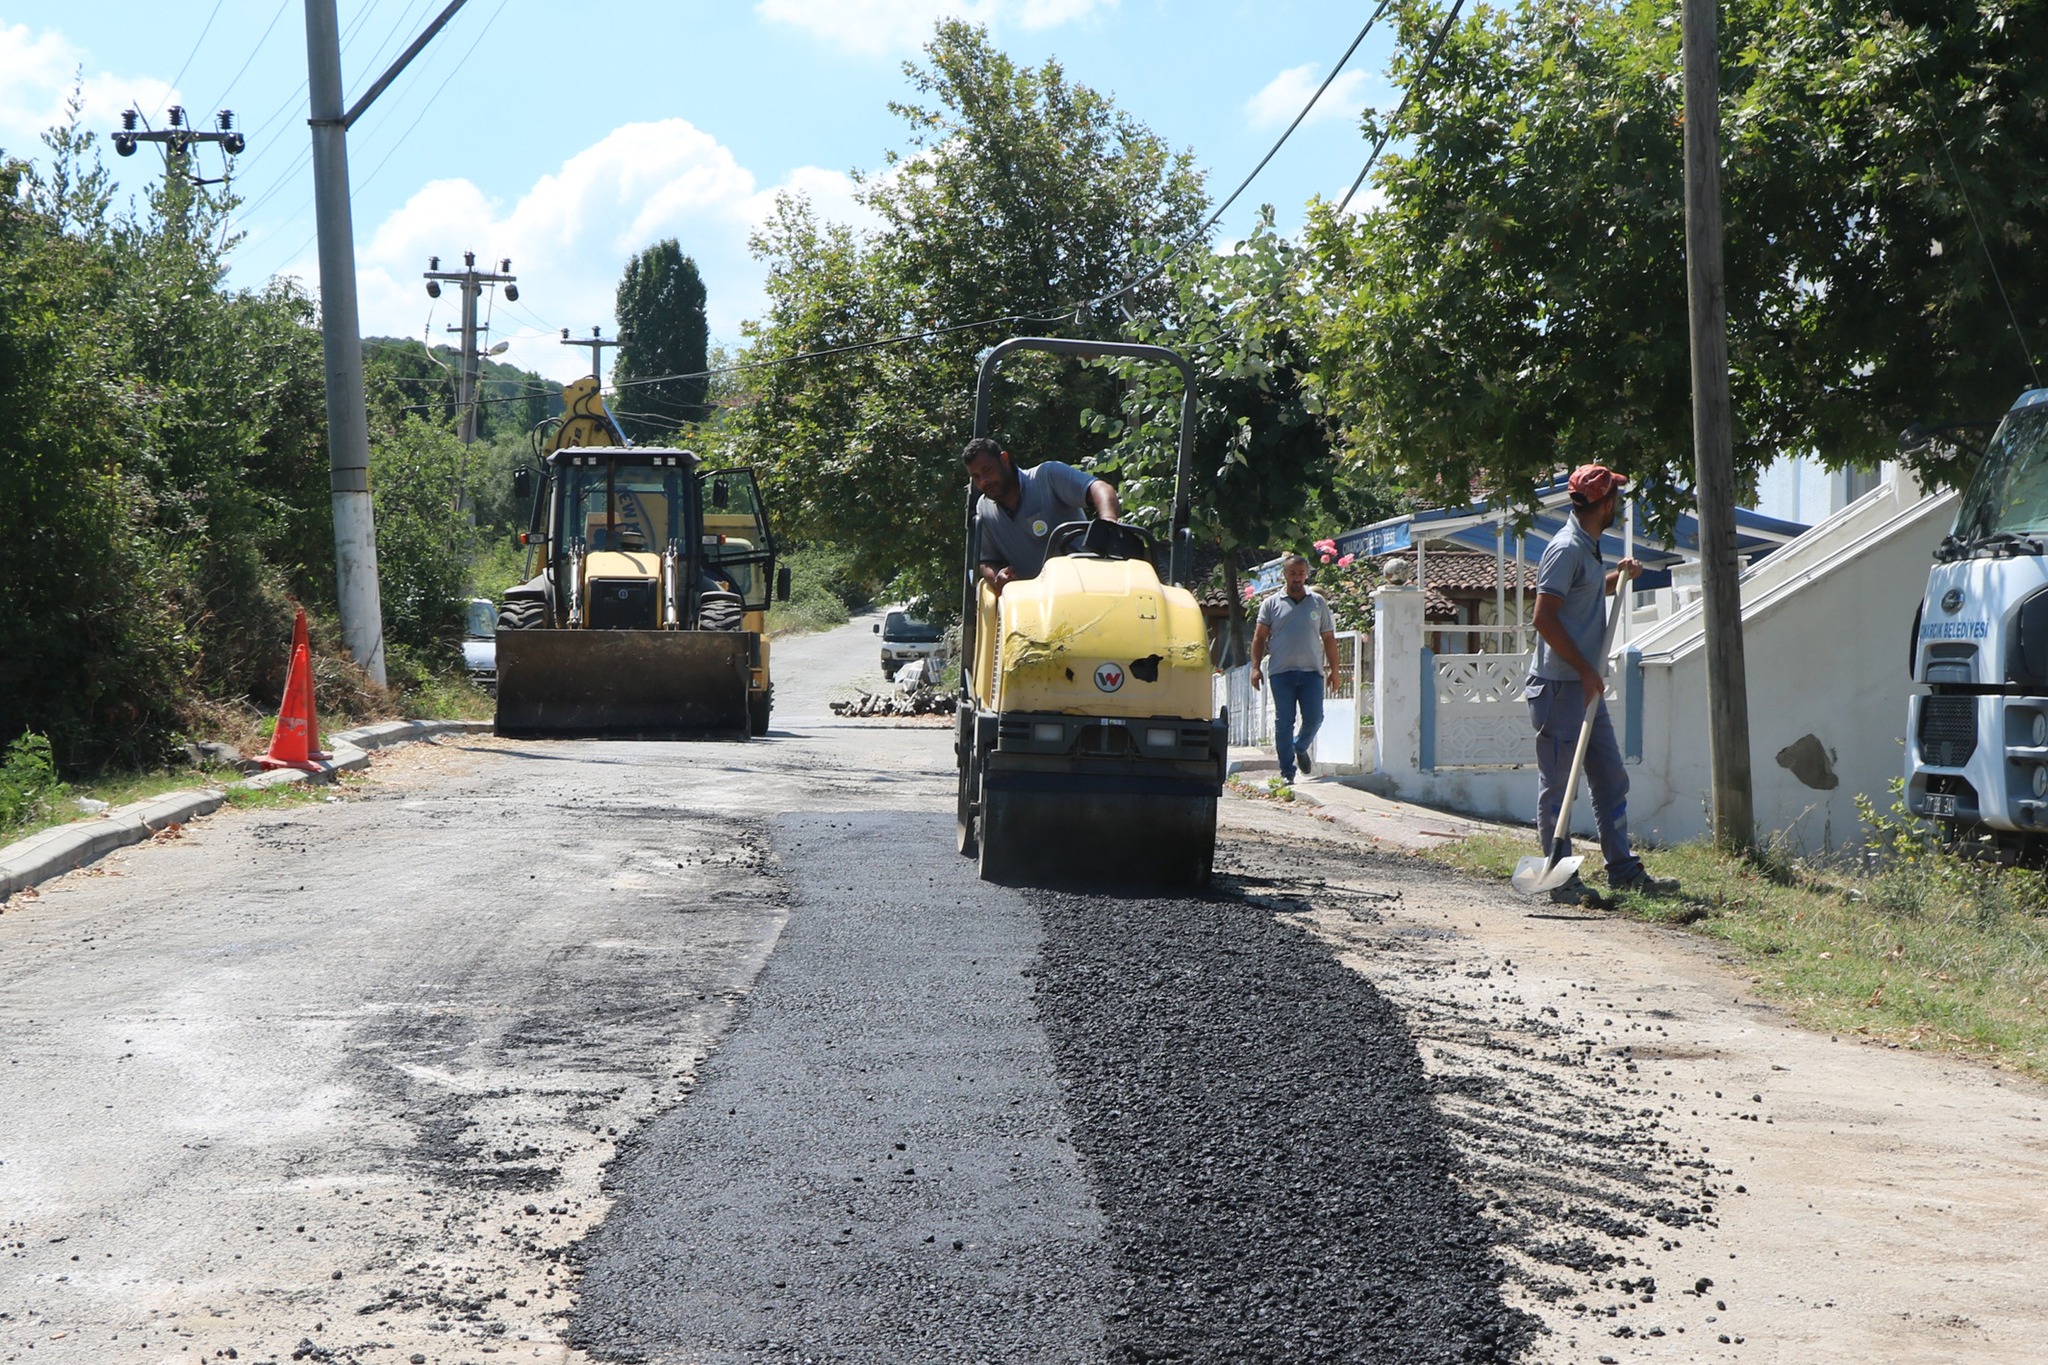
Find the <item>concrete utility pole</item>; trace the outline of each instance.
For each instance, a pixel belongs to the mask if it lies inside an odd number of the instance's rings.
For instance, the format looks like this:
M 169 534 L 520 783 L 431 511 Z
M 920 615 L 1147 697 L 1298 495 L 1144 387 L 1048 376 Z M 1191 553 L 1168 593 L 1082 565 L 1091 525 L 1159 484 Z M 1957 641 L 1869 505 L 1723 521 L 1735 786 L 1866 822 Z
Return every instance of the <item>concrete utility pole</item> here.
M 616 340 L 601 339 L 601 328 L 593 327 L 590 339 L 571 338 L 567 327 L 561 329 L 561 344 L 591 348 L 592 377 L 601 380 L 601 355 L 605 348 L 622 346 L 631 340 L 630 330 L 622 331 Z
M 1751 852 L 1755 837 L 1743 629 L 1735 543 L 1734 490 L 1719 157 L 1717 0 L 1682 0 L 1686 249 L 1692 366 L 1697 515 L 1699 523 L 1708 690 L 1710 759 L 1714 840 L 1724 851 Z
M 501 259 L 497 273 L 475 269 L 475 252 L 464 252 L 465 269 L 458 271 L 440 271 L 438 257 L 431 257 L 426 275 L 428 296 L 438 298 L 442 281 L 456 283 L 463 293 L 461 323 L 447 326 L 447 331 L 461 334 L 461 343 L 458 400 L 460 439 L 464 445 L 474 444 L 476 437 L 481 352 L 478 346 L 479 325 L 477 317 L 477 302 L 485 285 L 503 283 L 508 301 L 516 301 L 519 295 L 509 258 Z
M 348 129 L 466 1 L 453 0 L 355 105 L 344 110 L 336 0 L 305 0 L 309 97 L 330 456 L 330 482 L 336 546 L 337 601 L 345 645 L 355 660 L 381 686 L 386 680 L 373 508 L 368 481 L 368 443 L 361 335 L 358 317 L 346 135 Z

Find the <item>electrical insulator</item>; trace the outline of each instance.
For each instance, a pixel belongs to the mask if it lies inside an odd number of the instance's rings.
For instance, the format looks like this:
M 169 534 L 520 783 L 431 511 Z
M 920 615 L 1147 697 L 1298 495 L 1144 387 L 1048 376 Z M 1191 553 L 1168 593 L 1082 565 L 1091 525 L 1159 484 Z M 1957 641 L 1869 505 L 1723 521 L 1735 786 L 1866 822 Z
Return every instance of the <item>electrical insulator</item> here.
M 180 128 L 184 126 L 184 110 L 182 106 L 172 105 L 168 110 L 169 125 L 173 128 Z
M 237 155 L 245 150 L 246 144 L 244 135 L 238 132 L 230 133 L 222 140 L 222 144 L 228 154 Z
M 466 267 L 474 269 L 475 254 L 473 251 L 465 251 L 464 258 Z
M 519 297 L 519 291 L 516 283 L 508 283 L 505 289 L 505 297 L 510 302 L 516 302 Z
M 499 264 L 499 273 L 509 273 L 511 268 L 511 262 L 509 258 L 502 258 Z
M 223 132 L 232 131 L 233 127 L 233 111 L 224 109 L 217 112 L 216 119 L 218 129 Z
M 123 130 L 128 131 L 135 131 L 138 125 L 139 114 L 136 109 L 132 108 L 123 111 L 121 116 Z
M 569 328 L 563 326 L 560 330 L 560 334 L 563 341 L 567 341 L 569 338 Z
M 429 297 L 437 299 L 441 296 L 441 288 L 439 282 L 434 280 L 429 280 L 426 284 L 426 291 Z
M 131 156 L 135 153 L 137 146 L 136 139 L 132 136 L 117 132 L 113 137 L 113 143 L 117 154 L 124 157 Z
M 430 256 L 429 267 L 430 271 L 437 271 L 440 269 L 439 258 L 436 254 L 435 256 Z

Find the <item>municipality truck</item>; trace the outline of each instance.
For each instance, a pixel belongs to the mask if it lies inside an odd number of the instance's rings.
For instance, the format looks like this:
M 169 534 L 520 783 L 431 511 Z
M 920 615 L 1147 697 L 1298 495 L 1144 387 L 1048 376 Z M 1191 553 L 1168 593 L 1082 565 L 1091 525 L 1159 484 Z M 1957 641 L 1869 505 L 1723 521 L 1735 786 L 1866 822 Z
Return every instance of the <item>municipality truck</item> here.
M 1957 839 L 2020 855 L 2048 852 L 2048 388 L 2024 392 L 1999 424 L 1959 505 L 1954 529 L 1940 544 L 1913 630 L 1912 678 L 1927 689 L 1909 701 L 1904 792 L 1906 807 Z M 1900 441 L 1904 448 L 1921 434 L 1914 430 Z

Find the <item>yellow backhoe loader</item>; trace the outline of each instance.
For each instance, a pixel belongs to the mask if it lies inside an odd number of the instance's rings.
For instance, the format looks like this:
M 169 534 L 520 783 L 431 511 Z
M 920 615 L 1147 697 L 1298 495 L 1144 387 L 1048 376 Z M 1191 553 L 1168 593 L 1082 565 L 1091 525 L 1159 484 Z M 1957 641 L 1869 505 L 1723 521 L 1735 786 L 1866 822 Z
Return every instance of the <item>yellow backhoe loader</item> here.
M 1020 350 L 1040 350 L 1083 357 L 1122 356 L 1174 364 L 1185 381 L 1166 579 L 1160 579 L 1153 540 L 1135 527 L 1103 521 L 1069 523 L 1051 532 L 1046 563 L 1037 578 L 1010 581 L 999 596 L 980 580 L 976 491 L 967 498 L 962 694 L 956 717 L 958 851 L 978 858 L 982 878 L 1002 882 L 1130 881 L 1201 887 L 1211 877 L 1220 786 L 1227 756 L 1228 724 L 1215 713 L 1205 625 L 1197 601 L 1183 583 L 1189 566 L 1188 483 L 1194 412 L 1194 375 L 1187 361 L 1169 349 L 1148 345 L 1024 337 L 1007 340 L 984 357 L 978 382 L 973 434 L 988 434 L 991 384 L 1001 359 Z
M 603 407 L 594 378 L 565 389 L 567 416 L 544 447 L 537 489 L 533 469 L 516 471 L 515 495 L 533 500 L 531 527 L 524 536 L 532 577 L 506 594 L 497 628 L 497 734 L 522 737 L 735 738 L 766 734 L 773 697 L 764 621 L 772 586 L 788 597 L 787 569 L 776 575 L 776 552 L 757 484 L 750 470 L 703 471 L 695 454 L 679 449 L 630 446 Z

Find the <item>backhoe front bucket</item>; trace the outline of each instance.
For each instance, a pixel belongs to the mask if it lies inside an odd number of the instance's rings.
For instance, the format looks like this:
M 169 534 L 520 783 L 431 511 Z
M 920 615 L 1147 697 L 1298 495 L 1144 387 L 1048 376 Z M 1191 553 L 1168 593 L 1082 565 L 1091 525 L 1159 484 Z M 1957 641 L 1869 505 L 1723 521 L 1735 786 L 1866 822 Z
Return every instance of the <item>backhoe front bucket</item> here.
M 632 739 L 744 739 L 749 736 L 748 683 L 759 637 L 750 632 L 543 629 L 501 631 L 496 639 L 498 678 L 495 734 L 516 737 L 590 737 Z

